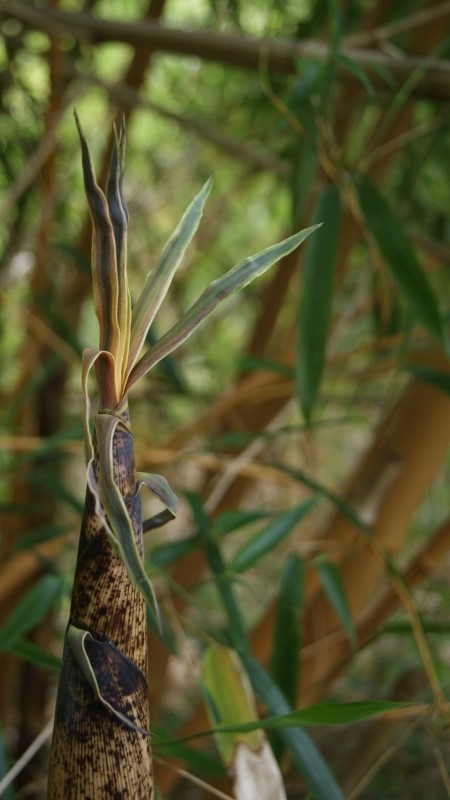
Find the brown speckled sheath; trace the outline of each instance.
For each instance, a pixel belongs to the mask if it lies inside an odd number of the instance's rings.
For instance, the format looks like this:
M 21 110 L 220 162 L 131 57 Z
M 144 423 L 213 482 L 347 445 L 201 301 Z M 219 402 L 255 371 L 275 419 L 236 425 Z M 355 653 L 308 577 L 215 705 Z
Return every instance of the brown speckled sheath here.
M 50 760 L 48 800 L 150 800 L 154 797 L 150 737 L 126 726 L 96 699 L 66 640 L 56 706 L 55 723 Z M 82 523 L 70 615 L 70 624 L 90 632 L 98 642 L 111 642 L 116 647 L 98 645 L 102 669 L 105 673 L 109 702 L 117 704 L 125 715 L 134 719 L 138 727 L 149 730 L 149 715 L 146 677 L 147 671 L 146 602 L 140 592 L 131 582 L 125 566 L 113 550 L 95 514 L 93 497 L 88 489 Z M 132 520 L 139 552 L 143 553 L 142 522 L 140 496 L 136 489 L 136 478 L 132 434 L 117 427 L 113 442 L 114 474 Z M 126 402 L 121 405 L 120 416 L 129 423 L 128 411 Z M 114 657 L 117 648 L 124 656 L 118 665 Z

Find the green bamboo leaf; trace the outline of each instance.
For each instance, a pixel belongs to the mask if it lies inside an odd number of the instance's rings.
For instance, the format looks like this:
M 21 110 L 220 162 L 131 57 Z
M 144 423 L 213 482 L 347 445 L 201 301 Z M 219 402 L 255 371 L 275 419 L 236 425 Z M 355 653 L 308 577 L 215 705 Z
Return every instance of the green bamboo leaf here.
M 308 515 L 320 499 L 320 495 L 316 495 L 311 498 L 279 514 L 264 528 L 254 536 L 235 553 L 228 565 L 228 572 L 243 572 L 255 564 L 258 560 L 276 547 L 285 537 L 289 535 L 297 524 Z
M 338 63 L 347 69 L 352 74 L 356 77 L 365 88 L 370 98 L 374 98 L 376 94 L 374 87 L 365 71 L 356 60 L 342 53 L 337 53 L 337 59 Z
M 334 610 L 341 621 L 353 648 L 357 646 L 357 640 L 355 628 L 348 604 L 347 595 L 340 572 L 334 563 L 321 556 L 316 562 L 319 575 L 325 592 Z
M 299 313 L 299 335 L 297 355 L 297 375 L 298 395 L 305 420 L 309 423 L 316 400 L 324 367 L 333 295 L 334 271 L 336 262 L 341 218 L 341 205 L 340 196 L 335 186 L 328 186 L 320 197 L 315 210 L 314 219 L 323 221 L 325 227 L 321 236 L 313 237 L 306 246 Z
M 399 222 L 381 193 L 367 177 L 360 177 L 356 183 L 362 210 L 369 228 L 387 265 L 403 296 L 417 318 L 442 345 L 444 339 L 444 331 L 437 301 L 426 275 Z
M 35 546 L 40 543 L 47 541 L 69 531 L 71 526 L 67 524 L 59 523 L 54 523 L 48 525 L 40 526 L 20 536 L 20 538 L 15 545 L 15 550 L 19 551 L 28 549 Z
M 265 518 L 272 516 L 270 512 L 259 510 L 261 509 L 236 509 L 220 514 L 214 521 L 214 531 L 220 536 L 228 534 L 240 529 L 247 525 Z
M 155 268 L 148 275 L 142 292 L 132 312 L 132 320 L 130 353 L 128 367 L 128 372 L 131 371 L 137 360 L 149 329 L 165 297 L 174 275 L 180 264 L 186 250 L 197 230 L 203 213 L 204 206 L 212 185 L 212 178 L 209 178 L 201 190 L 189 206 L 171 237 L 166 244 L 160 259 Z
M 152 724 L 152 732 L 153 736 L 152 745 L 152 749 L 160 755 L 166 755 L 174 759 L 178 759 L 186 764 L 190 770 L 196 774 L 213 775 L 218 775 L 222 776 L 226 775 L 226 769 L 220 760 L 216 757 L 195 747 L 190 746 L 184 743 L 172 741 L 164 744 L 164 741 L 167 737 L 164 730 L 155 724 Z
M 153 549 L 150 555 L 150 561 L 151 565 L 162 569 L 166 569 L 178 560 L 199 546 L 199 536 L 192 536 L 162 545 Z
M 88 631 L 69 625 L 67 639 L 77 662 L 84 676 L 91 687 L 97 700 L 112 714 L 129 728 L 148 737 L 151 733 L 140 726 L 137 722 L 144 717 L 148 691 L 146 676 L 138 667 L 111 642 L 97 639 Z
M 10 650 L 25 634 L 31 630 L 43 619 L 53 606 L 60 595 L 62 587 L 62 582 L 60 577 L 52 573 L 41 578 L 25 595 L 18 603 L 0 628 L 0 652 Z
M 445 394 L 450 395 L 450 373 L 423 366 L 411 366 L 407 368 L 410 373 L 420 380 L 428 382 L 437 388 Z
M 209 737 L 213 732 L 217 737 L 222 734 L 248 732 L 260 729 L 270 731 L 279 731 L 283 729 L 311 727 L 328 727 L 336 725 L 344 725 L 355 724 L 374 717 L 390 713 L 398 709 L 407 707 L 410 703 L 393 701 L 354 701 L 346 703 L 323 703 L 310 706 L 302 709 L 241 723 L 229 724 L 215 724 L 213 730 L 208 730 L 185 738 L 190 739 Z M 260 672 L 262 668 L 257 662 L 253 662 L 255 685 L 261 685 L 261 692 L 257 690 L 262 699 L 265 690 L 273 707 L 278 703 L 283 696 L 277 686 L 268 684 L 264 687 L 264 679 Z M 173 742 L 169 740 L 160 742 L 164 747 L 168 747 Z M 244 655 L 242 659 L 246 664 L 249 657 Z M 174 744 L 185 740 L 174 740 Z
M 354 701 L 346 703 L 323 703 L 310 706 L 284 715 L 269 717 L 261 721 L 255 721 L 254 725 L 259 725 L 267 730 L 277 730 L 284 727 L 309 726 L 321 726 L 346 725 L 360 722 L 373 717 L 385 714 L 408 705 L 407 703 L 391 701 Z
M 303 603 L 304 579 L 304 569 L 299 557 L 296 553 L 291 553 L 286 560 L 283 568 L 277 602 L 277 608 L 274 639 L 271 663 L 271 672 L 274 680 L 283 690 L 288 702 L 295 705 L 299 680 L 299 672 L 301 637 L 300 615 Z
M 244 262 L 210 284 L 194 304 L 184 315 L 137 363 L 131 372 L 127 385 L 126 390 L 145 374 L 162 359 L 183 343 L 215 308 L 221 302 L 235 292 L 243 288 L 255 278 L 262 274 L 270 267 L 301 244 L 320 225 L 314 225 L 265 250 L 249 258 Z
M 39 646 L 27 640 L 20 639 L 11 646 L 11 651 L 17 656 L 22 659 L 57 673 L 60 671 L 61 665 L 61 659 L 48 652 Z
M 290 752 L 294 761 L 299 769 L 312 793 L 315 800 L 344 800 L 344 796 L 327 764 L 306 731 L 300 729 L 280 728 L 280 735 Z M 244 652 L 241 657 L 255 691 L 266 706 L 271 715 L 292 715 L 292 710 L 283 694 L 260 664 L 249 655 Z

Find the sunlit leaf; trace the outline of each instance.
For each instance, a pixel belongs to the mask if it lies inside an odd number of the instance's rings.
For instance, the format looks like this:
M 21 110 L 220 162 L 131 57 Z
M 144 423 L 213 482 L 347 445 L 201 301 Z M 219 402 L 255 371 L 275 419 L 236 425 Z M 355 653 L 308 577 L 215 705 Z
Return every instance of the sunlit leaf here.
M 202 681 L 207 690 L 205 698 L 212 716 L 213 724 L 233 724 L 253 720 L 256 716 L 256 706 L 248 677 L 233 649 L 212 643 L 205 651 L 202 660 Z M 252 749 L 257 750 L 261 744 L 261 735 L 257 730 L 246 733 L 231 733 L 220 737 L 217 742 L 223 760 L 228 768 L 232 764 L 236 744 L 241 741 L 246 742 Z M 210 697 L 215 705 L 211 706 Z

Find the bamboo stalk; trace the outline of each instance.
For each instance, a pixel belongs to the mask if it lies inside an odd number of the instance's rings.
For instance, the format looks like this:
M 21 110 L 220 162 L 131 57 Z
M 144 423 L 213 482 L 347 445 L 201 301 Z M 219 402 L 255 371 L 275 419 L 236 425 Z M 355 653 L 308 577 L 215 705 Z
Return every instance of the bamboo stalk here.
M 144 596 L 131 581 L 123 561 L 113 550 L 95 512 L 95 499 L 88 488 L 82 522 L 68 631 L 72 627 L 91 633 L 91 664 L 102 658 L 98 666 L 99 674 L 107 667 L 106 686 L 99 689 L 109 704 L 131 719 L 134 729 L 117 718 L 106 705 L 98 700 L 82 671 L 67 637 L 64 648 L 63 662 L 57 699 L 49 775 L 48 800 L 92 798 L 98 800 L 121 796 L 145 800 L 153 797 L 153 786 L 150 737 L 141 731 L 149 731 L 149 716 L 146 675 L 147 663 L 146 612 Z M 143 552 L 141 504 L 136 479 L 132 436 L 129 425 L 127 400 L 116 411 L 128 428 L 116 428 L 112 449 L 115 479 L 126 505 L 133 527 L 137 547 L 141 557 Z M 93 470 L 98 474 L 99 458 L 97 447 Z

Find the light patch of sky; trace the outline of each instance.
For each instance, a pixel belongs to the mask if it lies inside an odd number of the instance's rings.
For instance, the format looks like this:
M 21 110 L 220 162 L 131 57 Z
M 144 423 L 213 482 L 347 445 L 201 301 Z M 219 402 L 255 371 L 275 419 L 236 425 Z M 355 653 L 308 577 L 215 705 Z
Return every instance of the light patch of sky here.
M 95 12 L 98 16 L 116 20 L 127 21 L 139 20 L 144 16 L 147 5 L 146 0 L 120 0 L 99 0 L 95 7 Z
M 206 0 L 189 0 L 188 4 L 185 0 L 170 0 L 166 5 L 164 18 L 170 25 L 183 25 L 195 27 L 203 25 L 210 15 L 210 3 Z

